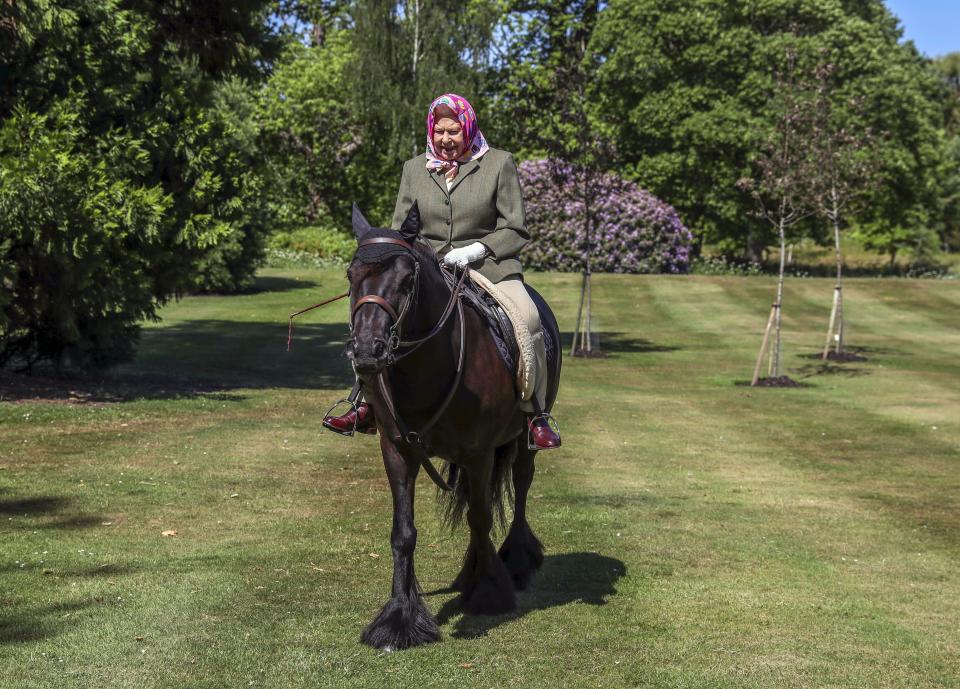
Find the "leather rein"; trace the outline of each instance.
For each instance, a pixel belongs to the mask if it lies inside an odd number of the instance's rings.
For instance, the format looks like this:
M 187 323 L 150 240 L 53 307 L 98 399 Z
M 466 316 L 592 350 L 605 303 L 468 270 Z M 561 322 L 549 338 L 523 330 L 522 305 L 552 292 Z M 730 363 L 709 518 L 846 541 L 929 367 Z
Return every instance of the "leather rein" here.
M 388 351 L 387 366 L 377 375 L 377 389 L 399 433 L 393 440 L 407 443 L 419 456 L 420 463 L 437 486 L 445 491 L 451 491 L 450 487 L 434 466 L 424 445 L 423 438 L 439 420 L 450 404 L 461 382 L 465 358 L 466 335 L 462 301 L 460 297 L 468 272 L 465 268 L 455 283 L 450 278 L 451 288 L 450 297 L 437 323 L 423 337 L 407 340 L 401 339 L 401 327 L 412 305 L 416 303 L 419 291 L 420 263 L 414 253 L 415 269 L 413 290 L 406 299 L 398 312 L 388 301 L 378 295 L 365 295 L 358 298 L 351 311 L 350 325 L 352 330 L 354 317 L 361 307 L 371 304 L 383 309 L 393 319 L 386 344 Z M 457 366 L 454 379 L 441 404 L 423 427 L 418 431 L 410 430 L 398 413 L 386 376 L 387 369 L 410 354 L 441 332 L 456 309 L 459 319 L 460 342 Z M 358 248 L 375 244 L 394 244 L 413 252 L 413 245 L 399 238 L 378 237 L 360 241 Z

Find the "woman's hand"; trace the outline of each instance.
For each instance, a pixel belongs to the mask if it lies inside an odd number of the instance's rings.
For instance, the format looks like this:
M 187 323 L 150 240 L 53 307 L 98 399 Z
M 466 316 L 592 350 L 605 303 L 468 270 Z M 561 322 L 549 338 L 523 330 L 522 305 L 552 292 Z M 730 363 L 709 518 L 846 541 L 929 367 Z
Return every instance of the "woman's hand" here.
M 463 268 L 469 264 L 482 259 L 487 255 L 487 248 L 481 242 L 475 242 L 464 247 L 452 249 L 443 257 L 443 263 L 449 267 L 457 266 Z

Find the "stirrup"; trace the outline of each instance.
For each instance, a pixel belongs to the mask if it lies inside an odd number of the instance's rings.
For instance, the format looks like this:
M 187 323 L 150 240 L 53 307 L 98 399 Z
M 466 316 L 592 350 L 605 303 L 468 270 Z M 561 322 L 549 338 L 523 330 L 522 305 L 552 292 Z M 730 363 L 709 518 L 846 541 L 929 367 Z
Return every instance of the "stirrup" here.
M 528 442 L 527 449 L 532 450 L 541 451 L 543 448 L 538 448 L 533 441 L 532 432 L 532 427 L 535 420 L 542 418 L 546 420 L 548 424 L 558 437 L 561 437 L 559 425 L 555 418 L 548 412 L 541 411 L 532 415 L 528 420 Z M 547 449 L 558 449 L 562 446 L 560 444 L 553 448 L 544 448 Z
M 335 403 L 324 415 L 324 419 L 321 424 L 329 430 L 346 437 L 352 437 L 356 431 L 356 427 L 359 422 L 359 414 L 358 405 L 355 401 L 348 398 L 343 398 Z M 326 418 L 330 417 L 332 412 L 343 403 L 349 403 L 355 415 L 355 420 L 352 429 L 346 431 L 335 428 L 327 424 Z

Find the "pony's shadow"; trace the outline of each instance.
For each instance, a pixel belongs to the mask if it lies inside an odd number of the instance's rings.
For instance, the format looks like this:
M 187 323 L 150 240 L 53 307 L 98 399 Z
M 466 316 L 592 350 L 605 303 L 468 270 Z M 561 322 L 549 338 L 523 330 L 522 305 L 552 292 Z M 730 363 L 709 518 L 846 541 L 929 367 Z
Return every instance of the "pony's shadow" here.
M 473 638 L 485 636 L 489 631 L 503 624 L 522 617 L 533 611 L 542 610 L 578 602 L 594 605 L 606 605 L 608 597 L 616 594 L 616 582 L 626 574 L 626 565 L 617 559 L 590 552 L 576 552 L 545 557 L 542 567 L 533 577 L 528 589 L 517 594 L 517 610 L 504 615 L 492 616 L 463 614 L 455 621 L 451 635 L 455 638 Z M 444 625 L 463 611 L 459 595 L 445 603 L 436 614 L 438 624 Z M 449 593 L 451 589 L 442 589 L 424 595 Z

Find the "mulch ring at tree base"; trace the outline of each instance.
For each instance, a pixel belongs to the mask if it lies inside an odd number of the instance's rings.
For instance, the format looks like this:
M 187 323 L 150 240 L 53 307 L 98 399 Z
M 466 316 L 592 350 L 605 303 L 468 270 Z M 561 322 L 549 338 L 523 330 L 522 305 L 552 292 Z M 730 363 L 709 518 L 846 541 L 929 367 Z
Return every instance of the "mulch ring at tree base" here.
M 752 387 L 804 387 L 804 385 L 794 380 L 788 376 L 781 376 L 772 378 L 769 377 L 759 378 L 755 386 Z

